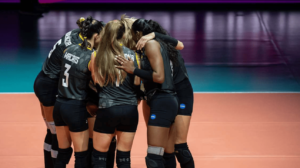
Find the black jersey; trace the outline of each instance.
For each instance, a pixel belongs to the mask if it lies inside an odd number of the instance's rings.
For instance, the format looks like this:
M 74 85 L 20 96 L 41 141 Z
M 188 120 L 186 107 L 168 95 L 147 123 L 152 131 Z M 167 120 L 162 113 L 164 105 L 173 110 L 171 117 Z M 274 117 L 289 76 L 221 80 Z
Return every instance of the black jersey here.
M 99 108 L 107 108 L 118 105 L 137 105 L 136 91 L 140 88 L 139 87 L 134 85 L 134 75 L 130 74 L 127 74 L 127 76 L 124 80 L 123 83 L 118 86 L 115 84 L 111 85 L 111 83 L 104 87 L 99 87 L 101 86 L 97 85 L 98 94 L 100 99 L 99 100 Z M 137 68 L 138 64 L 137 56 L 135 52 L 123 46 L 123 51 L 125 58 L 129 58 L 130 57 L 133 61 L 134 59 L 135 68 L 136 66 Z
M 63 56 L 61 67 L 61 71 L 59 79 L 58 90 L 58 96 L 60 97 L 79 100 L 85 100 L 87 96 L 87 91 L 86 91 L 89 86 L 89 83 L 91 79 L 91 73 L 88 69 L 88 65 L 91 57 L 91 55 L 94 51 L 91 49 L 84 50 L 77 44 L 75 44 L 68 47 Z
M 153 92 L 153 91 L 158 90 L 171 93 L 174 92 L 175 88 L 173 78 L 173 65 L 169 58 L 166 46 L 163 45 L 165 44 L 160 43 L 160 45 L 161 49 L 160 49 L 163 60 L 164 67 L 165 79 L 163 83 L 162 84 L 156 83 L 151 80 L 149 80 L 143 79 L 144 87 L 145 89 L 146 95 Z M 151 64 L 150 63 L 146 55 L 144 54 L 142 54 L 141 61 L 141 68 L 145 70 L 152 70 Z
M 178 50 L 178 55 L 177 59 L 178 61 L 177 65 L 174 65 L 173 70 L 174 68 L 173 74 L 174 84 L 176 84 L 182 81 L 186 78 L 188 78 L 188 76 L 187 71 L 185 66 L 184 61 L 179 51 Z
M 75 29 L 67 33 L 54 45 L 52 50 L 50 52 L 45 62 L 44 62 L 42 70 L 48 77 L 53 78 L 59 78 L 59 76 L 61 69 L 61 63 L 63 55 L 63 53 L 65 49 L 73 44 L 78 44 L 82 42 L 83 40 L 82 36 L 80 34 L 80 29 Z

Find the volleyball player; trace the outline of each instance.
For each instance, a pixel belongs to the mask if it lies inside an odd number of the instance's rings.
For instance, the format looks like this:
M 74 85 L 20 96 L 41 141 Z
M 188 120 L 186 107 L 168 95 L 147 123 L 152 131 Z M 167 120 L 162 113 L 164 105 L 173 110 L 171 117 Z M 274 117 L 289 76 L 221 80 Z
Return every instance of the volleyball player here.
M 141 66 L 142 70 L 132 66 L 132 62 L 120 57 L 118 59 L 122 66 L 117 66 L 120 68 L 131 74 L 137 75 L 143 79 L 145 89 L 148 103 L 150 107 L 150 116 L 148 120 L 147 133 L 148 147 L 146 161 L 147 168 L 163 168 L 164 166 L 163 160 L 164 148 L 167 144 L 170 128 L 176 116 L 178 103 L 175 94 L 175 88 L 172 76 L 172 64 L 177 64 L 177 52 L 174 47 L 172 47 L 164 42 L 157 39 L 155 40 L 151 40 L 147 42 L 144 48 L 144 52 L 141 59 Z M 154 29 L 149 26 L 154 22 L 150 20 L 138 19 L 132 24 L 132 28 L 131 30 L 134 42 L 136 42 L 144 35 L 154 32 L 161 32 L 160 26 Z
M 99 44 L 100 37 L 99 34 L 103 27 L 103 23 L 93 19 L 92 17 L 88 17 L 83 23 L 80 32 L 84 39 L 84 41 L 80 44 L 74 44 L 68 47 L 64 52 L 58 86 L 58 96 L 55 103 L 53 114 L 56 128 L 59 147 L 59 150 L 55 168 L 61 168 L 66 167 L 71 157 L 72 153 L 71 143 L 73 143 L 75 154 L 75 167 L 87 167 L 87 163 L 86 160 L 88 156 L 88 142 L 89 136 L 87 118 L 86 102 L 88 85 L 91 79 L 91 74 L 88 68 L 88 63 L 93 52 L 93 47 Z
M 45 139 L 44 148 L 44 159 L 46 168 L 52 168 L 55 163 L 55 160 L 57 156 L 58 145 L 57 140 L 55 126 L 53 120 L 53 107 L 55 102 L 58 89 L 58 83 L 59 75 L 61 67 L 61 60 L 64 50 L 69 46 L 73 44 L 78 44 L 82 42 L 83 38 L 80 33 L 80 29 L 75 29 L 65 34 L 55 45 L 54 45 L 47 58 L 43 65 L 42 71 L 38 75 L 35 80 L 34 85 L 34 91 L 39 100 L 41 105 L 41 109 L 43 113 L 43 116 L 46 122 L 47 128 L 47 134 Z M 83 21 L 84 19 L 82 18 L 77 21 L 78 26 L 80 24 L 80 20 Z M 50 160 L 52 155 L 52 161 Z
M 135 52 L 122 45 L 123 37 L 125 30 L 125 25 L 118 20 L 114 20 L 107 23 L 103 32 L 104 34 L 101 38 L 101 40 L 96 57 L 92 57 L 90 69 L 94 80 L 98 85 L 99 107 L 94 128 L 94 142 L 93 163 L 93 167 L 106 167 L 107 153 L 111 139 L 116 133 L 117 137 L 117 152 L 116 159 L 118 168 L 130 168 L 130 153 L 138 122 L 137 100 L 136 95 L 136 90 L 140 87 L 134 85 L 134 81 L 137 80 L 134 76 L 116 68 L 115 65 L 119 65 L 115 59 L 115 55 L 123 55 L 127 58 L 133 59 L 136 67 L 138 65 Z M 135 82 L 139 85 L 140 81 Z
M 191 168 L 195 167 L 193 158 L 188 148 L 187 142 L 187 138 L 190 122 L 191 116 L 193 109 L 193 90 L 190 82 L 188 76 L 184 61 L 179 51 L 177 59 L 179 60 L 178 64 L 173 66 L 174 71 L 173 73 L 173 77 L 179 105 L 178 108 L 178 113 L 176 117 L 175 122 L 170 135 L 171 139 L 168 144 L 166 148 L 164 156 L 166 168 L 175 168 L 176 164 L 175 157 L 173 153 L 175 147 L 175 152 L 177 159 L 180 164 L 182 168 Z M 153 32 L 146 35 L 141 38 L 136 45 L 138 50 L 143 48 L 148 41 L 154 38 L 158 38 L 168 43 L 173 46 L 178 50 L 184 49 L 183 43 L 171 37 L 161 33 Z M 143 110 L 146 123 L 147 125 L 147 119 L 150 115 L 150 110 L 148 105 L 143 100 Z M 174 147 L 171 142 L 174 139 L 175 146 Z M 158 25 L 154 25 L 150 27 L 154 27 Z

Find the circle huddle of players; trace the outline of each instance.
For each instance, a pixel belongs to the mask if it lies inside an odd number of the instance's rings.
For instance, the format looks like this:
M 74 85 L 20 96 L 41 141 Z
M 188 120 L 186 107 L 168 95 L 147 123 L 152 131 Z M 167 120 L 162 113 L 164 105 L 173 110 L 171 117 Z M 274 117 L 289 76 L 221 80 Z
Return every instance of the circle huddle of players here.
M 121 20 L 114 20 L 107 23 L 93 19 L 91 16 L 77 20 L 78 29 L 71 30 L 60 39 L 54 45 L 34 83 L 34 91 L 40 102 L 43 117 L 47 127 L 47 132 L 44 144 L 44 162 L 46 168 L 65 168 L 69 162 L 74 149 L 75 161 L 75 168 L 113 168 L 115 160 L 118 168 L 131 168 L 130 154 L 139 119 L 138 104 L 143 104 L 143 114 L 147 128 L 147 141 L 148 147 L 145 162 L 147 168 L 176 168 L 176 158 L 182 168 L 194 168 L 194 161 L 187 144 L 187 138 L 193 106 L 193 91 L 182 56 L 179 51 L 184 48 L 183 43 L 170 36 L 157 22 L 150 20 L 130 18 L 122 14 Z

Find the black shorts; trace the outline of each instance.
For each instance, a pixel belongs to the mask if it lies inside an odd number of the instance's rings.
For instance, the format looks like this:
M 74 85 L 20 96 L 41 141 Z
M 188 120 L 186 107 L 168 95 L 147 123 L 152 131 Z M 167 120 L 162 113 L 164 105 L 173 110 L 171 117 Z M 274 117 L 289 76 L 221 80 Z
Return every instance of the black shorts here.
M 169 128 L 173 123 L 177 114 L 178 108 L 178 104 L 176 96 L 172 94 L 163 92 L 156 92 L 151 98 L 151 99 L 148 103 L 150 107 L 150 117 L 148 121 L 148 125 L 153 126 L 165 127 Z
M 194 98 L 193 89 L 190 82 L 188 78 L 186 78 L 186 79 L 182 81 L 175 85 L 176 89 L 177 96 L 178 100 L 178 115 L 182 115 L 191 116 L 193 110 Z
M 54 108 L 53 113 L 53 117 L 55 124 L 55 126 L 68 126 L 70 131 L 73 132 L 80 132 L 84 131 L 88 129 L 87 114 L 86 105 L 85 101 L 76 100 L 61 98 L 57 98 Z
M 137 106 L 133 105 L 119 105 L 117 106 L 113 106 L 108 108 L 98 109 L 95 123 L 94 127 L 94 131 L 102 133 L 112 134 L 116 131 L 115 130 L 123 132 L 136 132 L 139 116 L 138 118 L 138 113 Z
M 47 76 L 43 71 L 41 71 L 36 78 L 34 84 L 34 91 L 39 100 L 43 105 L 44 106 L 54 106 L 56 98 L 56 96 L 58 92 L 58 79 L 52 79 Z

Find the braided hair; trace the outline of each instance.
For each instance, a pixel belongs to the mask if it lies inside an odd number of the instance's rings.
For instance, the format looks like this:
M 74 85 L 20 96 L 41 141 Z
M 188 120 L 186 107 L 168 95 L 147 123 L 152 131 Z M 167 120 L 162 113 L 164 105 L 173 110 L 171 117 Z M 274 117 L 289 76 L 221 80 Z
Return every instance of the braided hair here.
M 92 37 L 95 33 L 99 34 L 102 29 L 105 25 L 104 22 L 96 20 L 95 20 L 90 16 L 86 18 L 87 19 L 81 18 L 76 22 L 80 29 L 81 29 L 80 32 L 81 34 L 84 38 L 83 42 L 81 44 L 81 48 L 87 50 L 87 49 L 90 45 L 87 41 L 87 39 L 91 39 Z
M 146 35 L 153 32 L 157 32 L 166 35 L 168 35 L 166 30 L 161 27 L 160 24 L 152 20 L 138 19 L 132 24 L 132 29 L 134 32 L 139 31 L 143 33 L 143 35 Z M 169 59 L 171 60 L 174 65 L 177 65 L 178 61 L 177 59 L 178 55 L 178 51 L 170 44 L 160 40 L 161 39 L 156 39 L 159 43 L 165 46 L 168 52 Z

